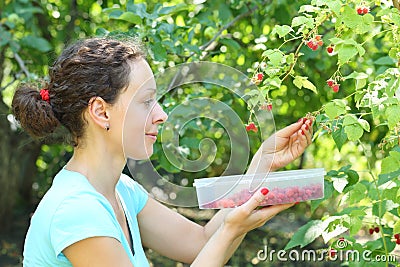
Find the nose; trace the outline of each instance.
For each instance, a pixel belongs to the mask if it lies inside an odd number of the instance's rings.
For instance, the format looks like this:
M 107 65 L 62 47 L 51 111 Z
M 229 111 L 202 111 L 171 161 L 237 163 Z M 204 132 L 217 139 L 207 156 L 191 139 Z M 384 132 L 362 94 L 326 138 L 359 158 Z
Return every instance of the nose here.
M 164 111 L 160 105 L 159 103 L 156 103 L 153 109 L 153 124 L 159 124 L 163 123 L 167 120 L 168 116 Z

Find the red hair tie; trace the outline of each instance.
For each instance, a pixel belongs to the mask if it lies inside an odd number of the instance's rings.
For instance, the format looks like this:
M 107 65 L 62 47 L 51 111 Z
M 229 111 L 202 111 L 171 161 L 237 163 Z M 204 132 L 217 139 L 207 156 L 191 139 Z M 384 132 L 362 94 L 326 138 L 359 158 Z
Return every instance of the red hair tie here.
M 49 103 L 50 101 L 49 91 L 46 89 L 42 89 L 41 88 L 40 93 L 42 100 L 43 100 Z

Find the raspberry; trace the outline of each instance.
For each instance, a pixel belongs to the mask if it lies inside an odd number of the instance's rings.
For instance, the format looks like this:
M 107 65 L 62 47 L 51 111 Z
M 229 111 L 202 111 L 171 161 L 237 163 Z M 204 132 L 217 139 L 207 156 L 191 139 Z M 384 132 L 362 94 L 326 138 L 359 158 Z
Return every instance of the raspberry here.
M 363 13 L 363 9 L 360 7 L 357 8 L 357 13 L 360 15 L 364 14 Z
M 307 42 L 307 46 L 311 49 L 313 48 L 314 44 L 315 43 L 311 40 Z
M 324 45 L 323 44 L 323 41 L 321 40 L 320 40 L 316 43 L 320 46 Z
M 329 252 L 329 257 L 333 258 L 334 257 L 336 256 L 337 251 L 336 250 L 331 248 Z
M 369 13 L 369 8 L 368 7 L 364 7 L 362 10 L 362 14 L 366 14 Z
M 271 111 L 273 107 L 272 104 L 268 104 L 267 106 L 267 110 L 270 111 Z
M 330 47 L 327 47 L 327 51 L 329 54 L 333 53 L 333 49 L 334 50 L 332 46 L 328 46 Z
M 400 239 L 400 233 L 399 235 L 398 233 L 394 235 L 395 240 L 396 239 Z
M 314 42 L 314 44 L 312 48 L 310 48 L 314 51 L 316 51 L 318 48 L 319 47 L 317 43 Z
M 370 228 L 369 230 L 369 234 L 372 235 L 374 232 L 374 228 Z
M 374 230 L 376 233 L 379 233 L 380 230 L 379 227 L 375 227 Z
M 257 75 L 257 79 L 260 81 L 264 80 L 263 79 L 263 74 L 262 73 L 258 73 Z
M 246 127 L 246 131 L 249 131 L 247 132 L 252 131 L 257 132 L 258 130 L 258 129 L 252 121 L 251 123 L 249 123 Z
M 396 239 L 396 244 L 400 245 L 400 239 Z
M 335 93 L 337 93 L 339 90 L 340 85 L 339 84 L 335 84 L 335 86 L 334 84 L 332 88 Z
M 327 79 L 327 84 L 329 87 L 333 87 L 334 83 L 335 82 L 331 79 L 329 79 L 328 81 Z
M 321 35 L 316 35 L 315 38 L 317 41 L 320 41 L 322 37 Z

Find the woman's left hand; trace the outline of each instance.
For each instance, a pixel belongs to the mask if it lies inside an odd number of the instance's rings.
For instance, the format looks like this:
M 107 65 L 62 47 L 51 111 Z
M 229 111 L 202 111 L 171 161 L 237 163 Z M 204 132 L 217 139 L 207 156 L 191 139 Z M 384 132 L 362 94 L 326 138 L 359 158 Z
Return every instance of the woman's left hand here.
M 262 144 L 256 153 L 250 166 L 252 168 L 251 172 L 264 172 L 276 170 L 285 166 L 300 156 L 312 142 L 312 133 L 313 135 L 312 125 L 313 121 L 310 119 L 301 118 L 298 122 L 292 124 L 280 130 L 263 142 Z

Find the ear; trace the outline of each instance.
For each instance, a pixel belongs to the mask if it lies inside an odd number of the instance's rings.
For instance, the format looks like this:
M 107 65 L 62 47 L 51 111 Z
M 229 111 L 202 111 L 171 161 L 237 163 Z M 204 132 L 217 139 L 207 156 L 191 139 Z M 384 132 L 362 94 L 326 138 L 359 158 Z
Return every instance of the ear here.
M 100 97 L 94 97 L 89 101 L 88 112 L 90 118 L 94 123 L 96 125 L 103 129 L 107 126 L 109 126 L 109 109 L 110 105 L 104 101 L 105 100 Z

